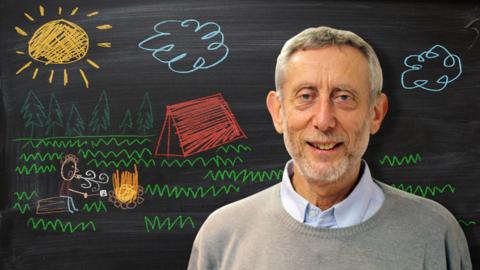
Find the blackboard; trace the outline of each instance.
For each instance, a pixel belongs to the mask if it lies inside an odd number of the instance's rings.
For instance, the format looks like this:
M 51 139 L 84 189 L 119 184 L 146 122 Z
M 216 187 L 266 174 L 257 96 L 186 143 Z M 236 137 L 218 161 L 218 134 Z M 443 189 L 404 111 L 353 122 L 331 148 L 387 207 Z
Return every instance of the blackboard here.
M 479 268 L 480 240 L 480 165 L 479 69 L 480 65 L 480 5 L 476 1 L 445 4 L 430 2 L 249 1 L 32 1 L 1 1 L 1 67 L 0 244 L 2 269 L 185 269 L 194 237 L 206 217 L 216 208 L 254 193 L 278 182 L 288 157 L 281 137 L 275 133 L 265 105 L 265 94 L 274 87 L 274 69 L 276 56 L 287 39 L 307 27 L 325 25 L 351 30 L 364 37 L 376 50 L 384 70 L 384 90 L 390 100 L 390 110 L 380 132 L 373 136 L 366 157 L 374 177 L 403 190 L 443 203 L 455 216 L 466 233 L 474 266 Z M 70 166 L 77 166 L 78 173 L 72 174 Z

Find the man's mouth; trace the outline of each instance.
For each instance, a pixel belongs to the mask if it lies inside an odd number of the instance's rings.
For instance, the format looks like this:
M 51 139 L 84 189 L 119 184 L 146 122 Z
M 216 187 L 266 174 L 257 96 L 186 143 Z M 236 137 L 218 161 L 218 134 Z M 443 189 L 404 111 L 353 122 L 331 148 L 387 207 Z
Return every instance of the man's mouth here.
M 316 149 L 325 151 L 332 150 L 340 145 L 342 143 L 317 143 L 307 142 L 307 144 Z

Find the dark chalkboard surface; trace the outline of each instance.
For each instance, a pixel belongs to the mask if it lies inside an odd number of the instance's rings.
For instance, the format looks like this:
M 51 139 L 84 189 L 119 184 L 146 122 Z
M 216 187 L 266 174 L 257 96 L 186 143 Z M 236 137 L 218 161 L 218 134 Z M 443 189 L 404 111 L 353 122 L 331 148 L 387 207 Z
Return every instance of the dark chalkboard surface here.
M 182 269 L 186 267 L 192 242 L 203 221 L 216 208 L 254 193 L 279 182 L 284 164 L 288 159 L 281 137 L 275 133 L 264 102 L 267 91 L 274 88 L 274 67 L 277 54 L 286 40 L 306 27 L 324 25 L 352 30 L 370 42 L 377 51 L 384 70 L 384 90 L 390 98 L 390 110 L 380 133 L 373 137 L 366 158 L 376 178 L 403 190 L 441 202 L 455 215 L 467 235 L 474 265 L 480 268 L 480 184 L 480 150 L 479 77 L 480 59 L 480 5 L 476 1 L 450 4 L 406 2 L 271 1 L 20 1 L 6 0 L 1 2 L 1 76 L 0 245 L 1 269 Z

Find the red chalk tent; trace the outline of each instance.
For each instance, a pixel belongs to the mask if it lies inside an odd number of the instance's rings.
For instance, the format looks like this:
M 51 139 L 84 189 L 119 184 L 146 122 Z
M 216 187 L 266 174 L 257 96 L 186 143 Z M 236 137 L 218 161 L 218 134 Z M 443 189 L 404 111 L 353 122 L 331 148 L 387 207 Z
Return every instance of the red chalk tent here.
M 237 122 L 228 105 L 221 94 L 218 93 L 213 95 L 172 105 L 167 105 L 165 119 L 157 144 L 155 151 L 155 156 L 177 156 L 186 157 L 215 148 L 242 138 L 247 138 Z

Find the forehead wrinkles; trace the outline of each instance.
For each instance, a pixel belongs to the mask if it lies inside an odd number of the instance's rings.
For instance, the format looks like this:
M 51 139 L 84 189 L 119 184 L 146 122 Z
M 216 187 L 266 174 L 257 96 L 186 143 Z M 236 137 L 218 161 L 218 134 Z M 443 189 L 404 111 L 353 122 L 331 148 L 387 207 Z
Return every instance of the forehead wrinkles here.
M 285 86 L 296 87 L 306 84 L 313 84 L 318 87 L 323 87 L 322 82 L 337 84 L 350 85 L 355 82 L 356 88 L 364 86 L 368 88 L 369 84 L 369 73 L 367 60 L 359 50 L 354 48 L 334 46 L 326 48 L 306 50 L 295 52 L 288 61 L 285 66 Z M 325 87 L 331 88 L 332 84 Z

